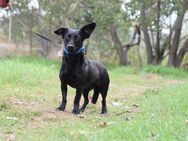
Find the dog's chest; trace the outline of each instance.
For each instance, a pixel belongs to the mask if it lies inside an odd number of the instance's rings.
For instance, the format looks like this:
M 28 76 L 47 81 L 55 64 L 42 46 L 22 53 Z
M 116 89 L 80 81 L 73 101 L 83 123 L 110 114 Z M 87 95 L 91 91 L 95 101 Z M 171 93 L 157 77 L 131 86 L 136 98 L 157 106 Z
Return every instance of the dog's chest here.
M 60 71 L 60 77 L 61 81 L 62 81 L 66 84 L 74 88 L 80 88 L 84 89 L 90 87 L 98 78 L 98 70 L 94 67 L 92 68 L 93 72 L 89 71 L 91 70 L 91 68 L 88 61 L 86 60 L 80 65 L 76 65 L 75 63 L 74 67 L 72 64 L 71 68 L 68 64 L 67 66 L 63 64 Z
M 65 73 L 61 75 L 61 79 L 64 80 L 62 81 L 74 88 L 77 88 L 82 87 L 84 83 L 84 78 L 83 80 L 84 77 L 82 75 L 70 73 Z

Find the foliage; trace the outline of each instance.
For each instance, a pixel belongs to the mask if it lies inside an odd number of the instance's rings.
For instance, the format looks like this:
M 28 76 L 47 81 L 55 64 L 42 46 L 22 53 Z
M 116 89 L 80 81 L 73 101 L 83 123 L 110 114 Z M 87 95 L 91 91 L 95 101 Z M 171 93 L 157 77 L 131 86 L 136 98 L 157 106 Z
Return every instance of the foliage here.
M 132 29 L 136 24 L 141 26 L 141 30 L 143 27 L 142 20 L 147 27 L 149 39 L 147 39 L 151 42 L 150 51 L 151 58 L 148 57 L 149 55 L 147 51 L 148 47 L 145 34 L 141 35 L 145 44 L 140 44 L 146 48 L 141 48 L 142 56 L 146 56 L 152 60 L 147 63 L 154 64 L 161 64 L 164 58 L 168 57 L 170 46 L 174 43 L 173 37 L 176 26 L 172 24 L 171 18 L 178 16 L 182 9 L 182 6 L 187 5 L 186 0 L 162 0 L 158 1 L 152 0 L 145 0 L 141 1 L 137 0 L 132 0 L 128 2 L 121 0 L 116 1 L 112 0 L 99 1 L 89 0 L 65 0 L 61 1 L 55 0 L 44 0 L 39 2 L 39 9 L 34 9 L 33 20 L 33 30 L 37 31 L 56 42 L 61 43 L 62 39 L 58 38 L 52 33 L 56 28 L 63 26 L 77 28 L 82 26 L 87 23 L 95 21 L 97 23 L 97 27 L 88 45 L 93 49 L 90 50 L 91 54 L 95 54 L 95 52 L 99 52 L 99 59 L 103 61 L 103 56 L 110 58 L 112 55 L 114 59 L 110 59 L 114 62 L 119 62 L 114 60 L 122 59 L 128 57 L 126 65 L 130 61 L 134 62 L 136 56 L 132 50 L 128 53 L 132 55 L 127 55 L 128 52 L 122 52 L 126 49 L 121 50 L 118 48 L 124 48 L 124 44 L 129 43 L 132 35 Z M 18 1 L 14 1 L 14 11 L 17 15 L 26 25 L 30 26 L 31 22 L 31 11 L 28 7 L 28 1 L 16 0 Z M 28 44 L 28 40 L 29 32 L 14 19 L 13 20 L 13 35 L 12 37 L 14 42 Z M 34 36 L 34 46 L 38 47 L 42 46 L 44 51 L 46 48 L 47 54 L 51 51 L 47 49 L 50 45 L 37 37 Z M 8 20 L 6 16 L 0 22 L 6 36 L 8 32 Z M 110 30 L 113 26 L 121 45 L 121 47 L 112 39 Z M 182 47 L 182 43 L 185 41 L 180 38 L 176 53 L 178 55 Z M 141 17 L 141 9 L 144 7 L 145 17 Z M 156 7 L 158 2 L 160 2 L 160 9 Z M 176 60 L 180 60 L 182 63 L 182 58 L 175 57 Z M 146 62 L 144 57 L 144 62 Z

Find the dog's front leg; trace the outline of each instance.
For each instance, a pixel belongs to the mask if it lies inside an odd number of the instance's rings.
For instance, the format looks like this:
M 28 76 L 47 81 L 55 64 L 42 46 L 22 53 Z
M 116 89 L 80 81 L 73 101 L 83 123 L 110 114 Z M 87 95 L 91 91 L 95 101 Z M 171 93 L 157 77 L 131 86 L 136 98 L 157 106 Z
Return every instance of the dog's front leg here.
M 63 111 L 65 110 L 67 101 L 67 85 L 63 83 L 61 83 L 61 87 L 62 97 L 62 102 L 61 105 L 56 109 Z
M 74 107 L 72 112 L 75 114 L 79 114 L 80 113 L 79 108 L 79 103 L 81 98 L 82 90 L 78 89 L 76 89 L 76 94 L 74 100 Z

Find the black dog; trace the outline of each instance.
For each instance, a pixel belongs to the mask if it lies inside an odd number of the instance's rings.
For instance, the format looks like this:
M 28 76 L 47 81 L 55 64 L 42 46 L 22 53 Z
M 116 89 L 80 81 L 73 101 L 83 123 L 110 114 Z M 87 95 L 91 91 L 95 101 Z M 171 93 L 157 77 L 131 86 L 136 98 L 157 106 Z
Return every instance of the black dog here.
M 95 28 L 96 24 L 95 23 L 91 23 L 91 24 L 86 25 L 80 29 L 76 29 L 60 28 L 55 31 L 54 31 L 57 35 L 61 35 L 64 40 L 64 55 L 62 59 L 62 64 L 59 77 L 60 77 L 61 85 L 62 97 L 62 101 L 61 105 L 56 109 L 58 109 L 63 111 L 65 109 L 67 100 L 67 85 L 68 85 L 76 89 L 76 94 L 74 100 L 74 107 L 72 112 L 75 114 L 79 114 L 80 111 L 84 111 L 84 110 L 89 102 L 88 98 L 88 94 L 91 89 L 94 89 L 94 93 L 93 95 L 92 102 L 94 105 L 97 101 L 100 92 L 102 96 L 102 109 L 101 114 L 103 114 L 107 112 L 106 103 L 106 99 L 109 83 L 109 76 L 106 69 L 105 68 L 101 63 L 86 59 L 84 55 L 83 41 L 88 38 L 89 38 L 91 34 Z M 84 103 L 80 109 L 79 108 L 79 104 L 81 96 L 82 92 L 83 93 L 84 99 Z

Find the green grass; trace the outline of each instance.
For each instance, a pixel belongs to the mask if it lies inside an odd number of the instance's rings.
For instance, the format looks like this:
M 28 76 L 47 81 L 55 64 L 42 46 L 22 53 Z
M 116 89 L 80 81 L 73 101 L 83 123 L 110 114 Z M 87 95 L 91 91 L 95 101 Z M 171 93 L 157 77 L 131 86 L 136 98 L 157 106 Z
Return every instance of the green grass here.
M 181 69 L 173 68 L 162 66 L 156 66 L 158 67 L 154 66 L 147 66 L 141 69 L 142 72 L 146 72 L 158 74 L 163 76 L 168 77 L 177 78 L 175 79 L 180 78 L 188 78 L 188 71 Z
M 188 141 L 188 126 L 186 122 L 188 119 L 188 72 L 172 68 L 148 66 L 142 68 L 120 67 L 113 65 L 107 66 L 110 74 L 111 82 L 107 101 L 108 105 L 108 114 L 104 116 L 100 115 L 101 105 L 100 98 L 96 106 L 89 104 L 85 112 L 81 114 L 84 118 L 77 117 L 71 113 L 74 94 L 74 89 L 69 90 L 67 109 L 66 113 L 53 110 L 60 104 L 61 97 L 60 94 L 60 84 L 58 78 L 60 62 L 37 58 L 29 57 L 17 58 L 13 57 L 8 59 L 0 59 L 0 140 L 7 140 L 11 138 L 17 141 L 63 141 L 72 141 L 76 140 L 81 141 L 126 141 L 177 141 Z

